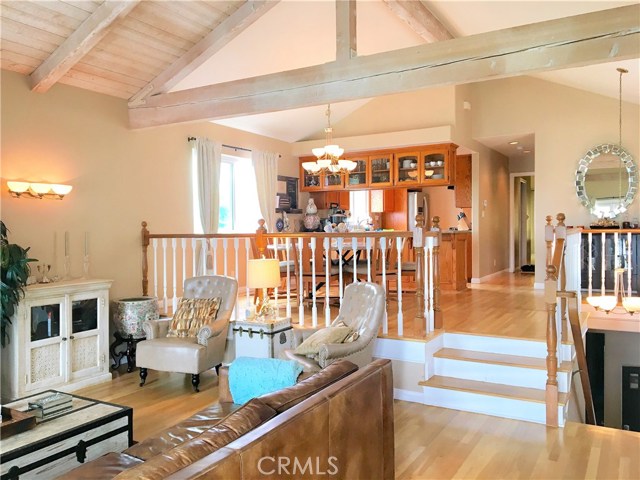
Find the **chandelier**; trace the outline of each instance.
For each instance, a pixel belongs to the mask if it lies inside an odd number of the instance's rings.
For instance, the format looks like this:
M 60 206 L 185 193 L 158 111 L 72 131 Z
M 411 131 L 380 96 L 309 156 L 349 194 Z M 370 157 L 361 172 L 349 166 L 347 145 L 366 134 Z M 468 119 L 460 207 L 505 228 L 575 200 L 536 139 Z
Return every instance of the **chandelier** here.
M 621 304 L 625 311 L 632 315 L 637 312 L 640 312 L 640 297 L 631 296 L 630 293 L 625 294 L 624 281 L 625 268 L 616 268 L 615 272 L 614 295 L 600 295 L 587 297 L 587 302 L 597 310 L 601 310 L 608 314 Z
M 357 163 L 353 161 L 340 158 L 345 150 L 332 142 L 332 130 L 330 118 L 331 113 L 329 103 L 326 113 L 328 121 L 327 127 L 324 129 L 325 133 L 325 146 L 312 149 L 313 154 L 318 158 L 313 162 L 303 162 L 302 166 L 307 172 L 312 173 L 327 172 L 331 174 L 346 174 L 356 169 Z

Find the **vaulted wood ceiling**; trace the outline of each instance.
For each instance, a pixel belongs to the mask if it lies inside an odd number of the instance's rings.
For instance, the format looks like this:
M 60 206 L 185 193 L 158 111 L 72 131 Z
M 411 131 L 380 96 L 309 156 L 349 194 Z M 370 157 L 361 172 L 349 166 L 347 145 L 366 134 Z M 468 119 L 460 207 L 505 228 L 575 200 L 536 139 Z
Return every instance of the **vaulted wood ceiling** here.
M 221 1 L 217 0 L 167 1 L 3 1 L 1 7 L 2 68 L 29 75 L 33 90 L 45 93 L 56 81 L 129 100 L 131 126 L 142 127 L 205 119 L 219 119 L 369 97 L 442 85 L 447 85 L 631 58 L 640 58 L 640 4 L 633 5 L 455 39 L 427 7 L 425 1 L 383 0 L 389 9 L 428 44 L 359 57 L 356 33 L 356 1 L 338 1 L 336 5 L 336 60 L 324 64 L 208 86 L 173 92 L 172 88 L 274 7 L 278 1 Z

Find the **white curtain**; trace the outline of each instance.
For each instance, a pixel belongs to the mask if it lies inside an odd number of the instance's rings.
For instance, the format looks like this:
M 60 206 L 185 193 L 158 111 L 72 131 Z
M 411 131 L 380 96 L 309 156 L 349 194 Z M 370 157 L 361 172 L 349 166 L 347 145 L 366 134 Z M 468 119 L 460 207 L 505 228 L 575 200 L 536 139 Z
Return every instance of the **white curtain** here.
M 196 163 L 198 190 L 198 201 L 201 225 L 205 234 L 217 233 L 219 218 L 219 188 L 220 176 L 221 154 L 222 146 L 220 143 L 204 138 L 197 138 L 194 143 L 196 158 Z M 202 268 L 203 260 L 202 256 L 206 255 L 206 251 L 201 251 L 197 265 L 198 274 L 205 274 Z
M 270 152 L 264 152 L 252 150 L 252 161 L 256 178 L 257 190 L 261 213 L 265 221 L 265 226 L 269 232 L 275 232 L 276 213 L 277 175 L 277 170 L 279 154 Z

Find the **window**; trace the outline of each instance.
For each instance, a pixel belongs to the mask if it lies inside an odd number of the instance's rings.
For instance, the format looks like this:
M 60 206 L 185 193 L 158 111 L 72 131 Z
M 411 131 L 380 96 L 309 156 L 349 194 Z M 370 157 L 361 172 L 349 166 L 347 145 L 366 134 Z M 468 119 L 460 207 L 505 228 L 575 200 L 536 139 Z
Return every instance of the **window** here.
M 370 220 L 369 203 L 369 192 L 365 190 L 355 191 L 350 192 L 350 206 L 351 216 L 349 222 L 354 225 L 363 225 Z
M 218 192 L 219 198 L 219 220 L 218 233 L 254 233 L 258 227 L 258 221 L 262 216 L 260 211 L 254 172 L 251 159 L 223 154 L 220 169 L 220 179 Z M 198 198 L 198 186 L 195 152 L 192 159 L 192 178 L 194 229 L 194 233 L 203 233 L 203 228 L 200 221 L 200 212 Z

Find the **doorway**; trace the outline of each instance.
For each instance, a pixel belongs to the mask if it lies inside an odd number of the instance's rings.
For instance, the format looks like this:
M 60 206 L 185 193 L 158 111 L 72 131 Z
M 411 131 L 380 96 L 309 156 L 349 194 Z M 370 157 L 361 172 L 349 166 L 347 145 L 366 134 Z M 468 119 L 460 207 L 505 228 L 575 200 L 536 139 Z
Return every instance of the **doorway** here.
M 534 273 L 535 243 L 534 209 L 535 187 L 535 177 L 533 172 L 511 173 L 510 194 L 511 201 L 510 212 L 511 223 L 510 234 L 510 272 L 519 271 L 523 273 Z

